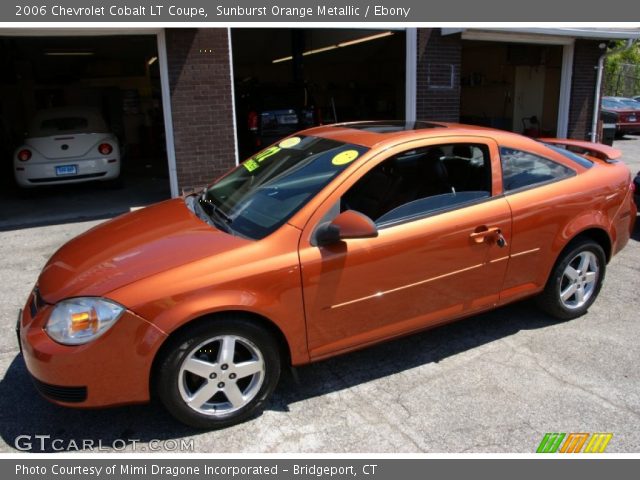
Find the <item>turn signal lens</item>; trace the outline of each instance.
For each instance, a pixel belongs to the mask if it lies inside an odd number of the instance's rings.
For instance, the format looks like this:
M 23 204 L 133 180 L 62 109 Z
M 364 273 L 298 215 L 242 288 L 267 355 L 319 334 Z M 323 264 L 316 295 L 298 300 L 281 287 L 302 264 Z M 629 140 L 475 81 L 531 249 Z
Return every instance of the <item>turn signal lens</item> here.
M 95 311 L 93 309 L 89 312 L 73 313 L 71 316 L 71 332 L 78 332 L 84 330 L 91 330 L 95 333 L 97 330 L 98 323 L 97 318 Z

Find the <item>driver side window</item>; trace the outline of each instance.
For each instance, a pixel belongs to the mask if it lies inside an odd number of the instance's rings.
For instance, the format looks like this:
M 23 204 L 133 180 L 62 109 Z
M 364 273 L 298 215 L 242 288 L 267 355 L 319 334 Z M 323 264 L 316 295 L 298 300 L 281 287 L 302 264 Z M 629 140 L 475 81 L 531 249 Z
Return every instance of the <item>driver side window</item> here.
M 475 202 L 491 196 L 491 173 L 489 149 L 485 144 L 457 143 L 426 147 L 405 151 L 384 161 L 368 172 L 344 194 L 341 200 L 341 210 L 355 210 L 369 216 L 379 228 L 416 219 L 440 211 L 447 210 L 459 205 Z

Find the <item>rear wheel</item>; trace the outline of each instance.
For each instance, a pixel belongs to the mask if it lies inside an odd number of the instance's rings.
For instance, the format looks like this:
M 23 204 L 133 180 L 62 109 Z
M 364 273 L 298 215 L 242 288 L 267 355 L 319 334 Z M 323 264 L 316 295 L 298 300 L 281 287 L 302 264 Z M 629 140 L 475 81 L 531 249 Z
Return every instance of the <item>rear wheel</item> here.
M 196 325 L 179 334 L 164 351 L 157 370 L 157 391 L 162 402 L 172 415 L 184 423 L 199 428 L 213 429 L 226 427 L 240 422 L 259 413 L 277 384 L 280 372 L 280 358 L 276 341 L 268 331 L 242 317 L 231 317 Z
M 606 258 L 602 247 L 594 241 L 589 239 L 582 239 L 569 246 L 561 256 L 553 270 L 544 291 L 538 298 L 538 304 L 542 310 L 559 319 L 571 319 L 583 315 L 593 303 L 598 295 L 606 272 Z

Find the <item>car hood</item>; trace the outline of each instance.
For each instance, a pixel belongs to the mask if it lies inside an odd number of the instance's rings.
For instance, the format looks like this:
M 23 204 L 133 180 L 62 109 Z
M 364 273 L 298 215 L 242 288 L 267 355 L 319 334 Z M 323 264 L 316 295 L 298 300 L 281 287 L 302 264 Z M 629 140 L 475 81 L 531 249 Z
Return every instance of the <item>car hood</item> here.
M 55 303 L 65 298 L 79 296 L 106 296 L 109 292 L 146 277 L 207 257 L 223 254 L 250 242 L 219 230 L 197 218 L 186 206 L 183 199 L 173 199 L 116 218 L 95 227 L 65 244 L 52 256 L 41 273 L 38 284 L 43 299 L 48 303 Z

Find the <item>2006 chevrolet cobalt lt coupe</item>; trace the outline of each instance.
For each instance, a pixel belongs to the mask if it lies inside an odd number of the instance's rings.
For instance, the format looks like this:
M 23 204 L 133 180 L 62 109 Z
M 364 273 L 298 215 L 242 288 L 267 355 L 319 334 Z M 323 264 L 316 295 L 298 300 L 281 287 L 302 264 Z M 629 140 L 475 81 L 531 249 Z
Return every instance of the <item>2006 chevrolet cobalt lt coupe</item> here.
M 103 223 L 65 244 L 46 264 L 19 320 L 19 335 L 26 365 L 39 391 L 58 405 L 92 407 L 146 402 L 155 394 L 176 418 L 195 427 L 216 428 L 237 423 L 259 412 L 271 394 L 285 365 L 297 366 L 481 312 L 533 295 L 544 311 L 562 320 L 581 316 L 597 298 L 608 260 L 627 244 L 636 215 L 630 171 L 618 159 L 620 152 L 608 146 L 572 140 L 546 139 L 538 141 L 502 131 L 453 124 L 366 122 L 311 128 L 254 155 L 200 193 L 169 200 Z

